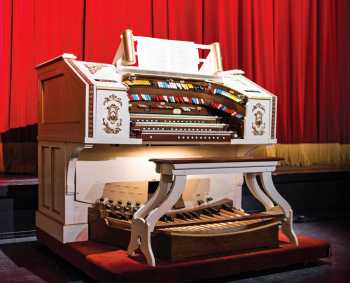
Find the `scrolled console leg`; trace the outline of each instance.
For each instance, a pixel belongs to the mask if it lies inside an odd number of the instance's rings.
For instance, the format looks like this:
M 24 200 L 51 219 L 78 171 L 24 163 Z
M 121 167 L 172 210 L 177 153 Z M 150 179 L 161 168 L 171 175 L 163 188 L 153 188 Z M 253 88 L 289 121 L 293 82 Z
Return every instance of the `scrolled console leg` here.
M 175 178 L 172 187 L 171 187 L 167 196 L 161 204 L 156 208 L 150 212 L 146 220 L 146 221 L 152 232 L 158 220 L 172 208 L 181 196 L 184 190 L 186 182 L 186 176 L 175 176 Z
M 266 172 L 258 174 L 260 175 L 262 185 L 265 191 L 274 202 L 280 206 L 284 213 L 285 217 L 285 221 L 283 221 L 282 225 L 282 229 L 283 233 L 287 236 L 291 243 L 298 245 L 298 239 L 294 231 L 293 226 L 293 211 L 291 207 L 287 201 L 281 196 L 275 187 L 272 179 L 271 172 Z
M 257 181 L 257 174 L 255 173 L 245 173 L 244 176 L 247 186 L 250 191 L 255 198 L 264 206 L 266 210 L 269 210 L 274 207 L 274 204 L 273 203 L 260 187 Z
M 167 196 L 160 205 L 152 210 L 147 217 L 143 230 L 139 232 L 141 239 L 140 248 L 146 259 L 148 264 L 155 266 L 155 260 L 151 244 L 151 234 L 153 231 L 156 224 L 160 217 L 161 217 L 170 210 L 180 197 L 185 187 L 186 180 L 186 176 L 175 176 L 174 182 L 168 192 Z
M 158 219 L 170 210 L 180 197 L 185 187 L 186 176 L 176 176 L 172 184 L 172 175 L 168 175 L 162 174 L 159 186 L 153 197 L 134 215 L 131 227 L 131 235 L 128 250 L 129 255 L 133 256 L 136 250 L 139 248 L 145 257 L 148 264 L 155 267 L 155 259 L 151 244 L 151 235 Z
M 142 219 L 135 219 L 133 221 L 130 240 L 128 248 L 128 254 L 129 256 L 133 256 L 135 255 L 135 251 L 139 248 L 146 260 L 146 262 L 152 266 L 155 266 L 155 258 L 152 250 L 151 243 L 151 232 L 146 222 Z
M 140 247 L 141 236 L 142 232 L 145 228 L 145 222 L 143 219 L 137 218 L 139 219 L 133 219 L 133 221 L 131 225 L 131 234 L 129 243 L 128 248 L 128 254 L 129 256 L 133 256 L 135 255 L 135 251 Z
M 159 185 L 156 191 L 149 201 L 143 206 L 134 214 L 131 226 L 131 232 L 130 241 L 128 247 L 128 253 L 131 257 L 135 255 L 135 251 L 139 248 L 145 257 L 148 264 L 155 266 L 155 260 L 151 246 L 151 242 L 149 225 L 147 224 L 145 219 L 149 213 L 151 211 L 161 203 L 167 196 L 172 183 L 172 176 L 162 175 Z
M 149 213 L 163 201 L 166 197 L 168 193 L 172 183 L 172 176 L 170 175 L 164 175 L 162 174 L 161 176 L 159 185 L 157 189 L 150 199 L 150 200 L 145 203 L 134 215 L 133 219 L 140 218 L 145 219 Z

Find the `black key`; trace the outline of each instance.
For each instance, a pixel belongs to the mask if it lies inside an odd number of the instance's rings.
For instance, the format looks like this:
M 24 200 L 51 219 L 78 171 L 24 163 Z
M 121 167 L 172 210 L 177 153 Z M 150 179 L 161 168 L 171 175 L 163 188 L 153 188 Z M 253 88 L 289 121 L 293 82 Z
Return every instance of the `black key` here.
M 166 215 L 163 215 L 159 220 L 163 222 L 169 222 L 169 221 Z
M 224 204 L 223 203 L 222 208 L 228 211 L 233 212 L 234 210 L 232 206 L 233 205 L 228 204 Z
M 220 214 L 220 210 L 214 207 L 210 207 L 208 209 L 214 214 L 218 214 L 216 215 Z
M 202 213 L 208 216 L 213 216 L 213 213 L 208 209 L 206 208 L 202 210 L 204 212 Z
M 189 219 L 193 219 L 193 216 L 190 214 L 192 213 L 184 212 L 184 215 Z
M 173 222 L 174 222 L 174 217 L 170 215 L 166 215 L 168 221 Z
M 188 218 L 182 213 L 180 214 L 176 214 L 176 218 L 183 220 L 186 220 Z
M 200 218 L 200 213 L 198 212 L 192 211 L 194 212 L 190 212 L 193 217 L 196 218 Z

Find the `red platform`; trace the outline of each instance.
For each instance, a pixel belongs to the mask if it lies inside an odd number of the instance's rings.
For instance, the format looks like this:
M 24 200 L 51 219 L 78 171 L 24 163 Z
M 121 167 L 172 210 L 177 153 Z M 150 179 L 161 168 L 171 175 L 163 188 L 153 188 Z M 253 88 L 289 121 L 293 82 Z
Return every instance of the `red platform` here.
M 156 267 L 152 267 L 142 262 L 142 257 L 136 259 L 128 257 L 126 251 L 107 245 L 91 241 L 65 244 L 59 242 L 41 230 L 38 230 L 38 238 L 43 242 L 51 249 L 73 265 L 97 281 L 102 282 L 141 282 L 143 283 L 150 282 L 154 283 L 161 282 L 173 283 L 178 282 L 184 282 L 221 277 L 246 272 L 259 271 L 279 267 L 284 267 L 297 264 L 317 261 L 318 259 L 330 256 L 330 247 L 329 243 L 315 238 L 299 235 L 298 237 L 300 245 L 297 247 L 291 244 L 287 243 L 283 236 L 280 237 L 281 247 L 277 248 L 222 256 L 184 261 L 175 263 L 160 262 Z

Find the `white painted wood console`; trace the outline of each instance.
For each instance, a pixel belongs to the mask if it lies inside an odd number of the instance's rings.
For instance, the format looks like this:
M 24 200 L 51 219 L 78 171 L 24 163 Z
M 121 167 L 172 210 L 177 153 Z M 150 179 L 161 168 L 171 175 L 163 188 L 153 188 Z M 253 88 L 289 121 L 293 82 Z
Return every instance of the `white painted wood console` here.
M 257 200 L 261 202 L 267 212 L 280 211 L 282 210 L 285 217 L 282 222 L 281 228 L 282 232 L 286 235 L 291 243 L 298 245 L 298 240 L 293 230 L 293 212 L 288 202 L 279 194 L 274 185 L 272 179 L 271 174 L 275 169 L 281 158 L 245 158 L 223 159 L 211 159 L 196 158 L 192 159 L 151 159 L 156 165 L 157 172 L 161 174 L 160 183 L 158 188 L 150 200 L 135 213 L 133 218 L 131 236 L 128 251 L 129 255 L 134 255 L 136 250 L 140 249 L 149 265 L 155 266 L 156 263 L 151 244 L 151 234 L 154 230 L 156 223 L 164 214 L 168 213 L 179 199 L 184 190 L 187 176 L 192 175 L 243 173 L 248 187 L 250 191 Z M 262 189 L 259 185 L 257 178 L 259 175 L 262 187 Z

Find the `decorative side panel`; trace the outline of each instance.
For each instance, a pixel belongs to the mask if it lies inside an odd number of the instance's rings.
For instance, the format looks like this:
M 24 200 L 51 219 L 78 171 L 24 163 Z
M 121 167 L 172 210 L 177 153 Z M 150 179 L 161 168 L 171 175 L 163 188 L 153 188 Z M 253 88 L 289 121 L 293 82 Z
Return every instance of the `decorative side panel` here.
M 246 117 L 247 117 L 245 127 L 245 138 L 253 142 L 266 142 L 270 139 L 271 135 L 271 125 L 270 121 L 271 117 L 271 100 L 265 100 L 249 99 L 248 104 L 247 102 Z
M 259 102 L 254 104 L 252 109 L 251 113 L 254 116 L 251 125 L 252 132 L 254 136 L 263 136 L 265 133 L 267 129 L 266 128 L 266 121 L 265 116 L 267 115 L 266 111 L 266 107 L 261 103 Z
M 112 94 L 104 97 L 103 106 L 104 106 L 104 110 L 108 111 L 102 119 L 104 132 L 108 134 L 118 134 L 122 129 L 121 127 L 123 122 L 123 118 L 122 118 L 120 113 L 123 106 L 122 98 L 115 95 L 116 94 Z
M 96 134 L 95 138 L 102 141 L 115 143 L 120 142 L 129 138 L 130 124 L 130 120 L 128 108 L 129 101 L 125 92 L 109 90 L 97 90 L 96 117 L 94 122 L 96 129 Z

